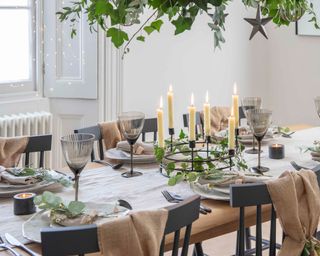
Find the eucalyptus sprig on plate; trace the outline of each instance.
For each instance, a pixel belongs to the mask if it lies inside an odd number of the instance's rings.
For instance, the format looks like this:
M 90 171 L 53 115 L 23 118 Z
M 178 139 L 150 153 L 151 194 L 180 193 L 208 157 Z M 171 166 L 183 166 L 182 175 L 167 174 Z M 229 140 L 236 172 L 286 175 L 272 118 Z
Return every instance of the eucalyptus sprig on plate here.
M 43 168 L 22 167 L 24 168 L 10 168 L 6 169 L 6 171 L 17 177 L 22 177 L 31 176 L 36 178 L 37 180 L 42 181 L 58 183 L 65 187 L 68 187 L 72 185 L 72 182 L 70 178 L 66 175 L 59 173 L 56 172 L 56 171 L 44 168 Z
M 225 173 L 220 166 L 234 166 L 239 170 L 245 170 L 248 168 L 246 163 L 242 156 L 242 152 L 245 148 L 241 145 L 233 158 L 229 158 L 228 142 L 227 137 L 218 140 L 214 138 L 212 145 L 209 150 L 209 158 L 203 155 L 203 151 L 195 150 L 193 153 L 193 169 L 191 166 L 190 159 L 192 158 L 191 154 L 192 154 L 188 146 L 188 136 L 182 129 L 177 139 L 174 139 L 171 146 L 171 141 L 165 141 L 165 147 L 163 148 L 155 146 L 155 155 L 157 160 L 165 170 L 168 176 L 169 176 L 168 185 L 174 185 L 184 180 L 192 183 L 201 177 L 206 177 L 210 179 L 221 179 Z M 166 158 L 166 154 L 170 152 L 172 145 L 172 151 L 176 156 L 180 154 L 182 159 L 187 161 L 171 161 Z

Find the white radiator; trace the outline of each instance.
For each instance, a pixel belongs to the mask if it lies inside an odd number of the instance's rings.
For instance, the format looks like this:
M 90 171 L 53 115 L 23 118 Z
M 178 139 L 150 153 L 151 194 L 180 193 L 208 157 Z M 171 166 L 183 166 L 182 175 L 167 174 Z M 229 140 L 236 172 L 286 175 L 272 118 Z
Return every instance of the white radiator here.
M 33 135 L 37 135 L 52 134 L 52 114 L 48 112 L 44 112 L 24 113 L 10 115 L 0 116 L 0 136 L 3 137 L 28 136 Z M 45 152 L 45 158 L 44 167 L 50 167 L 52 163 L 52 156 L 51 152 Z M 30 164 L 36 166 L 37 166 L 39 161 L 38 154 L 30 154 Z M 21 160 L 20 163 L 24 161 L 24 159 Z

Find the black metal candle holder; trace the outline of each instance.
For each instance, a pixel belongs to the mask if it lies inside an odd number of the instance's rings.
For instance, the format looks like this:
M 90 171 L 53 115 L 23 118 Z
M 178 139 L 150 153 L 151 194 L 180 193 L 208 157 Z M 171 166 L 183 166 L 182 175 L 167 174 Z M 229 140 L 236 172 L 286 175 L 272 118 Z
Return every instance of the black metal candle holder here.
M 174 128 L 169 128 L 170 142 L 170 149 L 171 153 L 173 150 L 173 146 L 174 132 Z
M 235 140 L 236 148 L 237 152 L 239 148 L 239 137 L 238 139 L 239 135 L 239 128 L 235 128 Z
M 230 149 L 227 154 L 224 152 L 220 152 L 216 151 L 217 155 L 221 154 L 221 156 L 217 156 L 213 157 L 211 156 L 210 145 L 213 144 L 210 136 L 206 136 L 205 140 L 190 141 L 186 142 L 181 142 L 174 144 L 174 146 L 180 147 L 178 146 L 188 145 L 187 149 L 181 151 L 173 152 L 171 149 L 173 148 L 173 140 L 170 146 L 169 144 L 170 151 L 166 152 L 163 158 L 164 162 L 179 164 L 191 164 L 191 167 L 187 168 L 177 167 L 170 171 L 196 172 L 200 172 L 203 170 L 196 170 L 195 163 L 216 163 L 218 162 L 223 163 L 228 163 L 217 168 L 217 170 L 227 170 L 225 169 L 231 170 L 234 165 L 232 159 L 236 154 L 236 149 Z M 204 152 L 207 156 L 206 158 L 200 159 L 195 160 L 194 157 L 195 153 L 199 153 L 200 152 Z M 179 154 L 191 154 L 191 159 L 178 159 L 174 157 Z M 160 172 L 162 173 L 163 169 L 166 169 L 166 164 L 162 162 L 160 165 Z M 203 146 L 205 143 L 207 147 L 200 148 L 195 147 L 199 145 Z

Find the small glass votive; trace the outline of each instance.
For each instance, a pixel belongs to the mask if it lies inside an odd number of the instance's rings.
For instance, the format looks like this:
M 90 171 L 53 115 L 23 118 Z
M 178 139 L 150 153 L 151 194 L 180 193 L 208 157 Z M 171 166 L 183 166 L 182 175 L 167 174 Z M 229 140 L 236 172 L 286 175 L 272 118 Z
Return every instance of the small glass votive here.
M 285 156 L 285 148 L 283 144 L 273 144 L 269 146 L 269 158 L 272 159 L 283 159 Z
M 28 193 L 22 193 L 14 195 L 14 214 L 17 215 L 26 215 L 31 214 L 36 212 L 36 208 L 34 203 L 34 199 L 36 195 L 37 194 L 26 192 Z

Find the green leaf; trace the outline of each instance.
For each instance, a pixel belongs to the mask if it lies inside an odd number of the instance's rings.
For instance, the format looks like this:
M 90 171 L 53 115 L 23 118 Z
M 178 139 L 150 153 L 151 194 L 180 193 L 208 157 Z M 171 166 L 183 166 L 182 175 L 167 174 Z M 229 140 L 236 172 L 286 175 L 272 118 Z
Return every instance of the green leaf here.
M 191 172 L 187 174 L 187 177 L 189 182 L 193 182 L 196 181 L 197 177 L 198 179 L 198 176 L 196 172 Z
M 209 3 L 205 0 L 194 0 L 194 3 L 201 9 L 205 11 L 207 11 L 207 3 Z
M 145 41 L 145 37 L 143 36 L 139 36 L 136 38 L 139 42 L 140 41 L 144 42 Z
M 170 172 L 174 171 L 175 167 L 175 163 L 173 162 L 171 162 L 167 164 L 166 169 Z
M 184 132 L 183 129 L 181 129 L 179 135 L 179 139 L 181 140 L 187 138 L 187 136 Z
M 187 17 L 178 16 L 180 17 L 176 20 L 172 21 L 172 24 L 176 27 L 175 34 L 176 35 L 182 33 L 187 30 L 190 30 L 193 23 L 193 20 L 191 18 Z
M 163 23 L 163 21 L 161 20 L 155 20 L 157 21 L 153 21 L 151 24 L 152 29 L 153 28 L 159 32 L 160 32 L 160 29 Z
M 155 28 L 151 26 L 146 26 L 143 28 L 145 32 L 149 35 L 154 31 L 155 31 Z
M 115 47 L 119 48 L 124 42 L 129 40 L 128 37 L 127 33 L 126 33 L 120 29 L 112 27 L 113 28 L 109 28 L 107 32 L 107 37 L 111 37 L 111 40 Z
M 208 0 L 208 2 L 214 6 L 221 6 L 222 2 L 222 0 Z
M 102 15 L 111 15 L 109 14 L 113 11 L 113 7 L 112 4 L 105 0 L 98 0 L 96 3 L 95 13 L 97 16 Z
M 82 213 L 85 208 L 85 204 L 83 202 L 77 201 L 71 201 L 68 206 L 68 209 L 73 216 L 76 216 Z
M 168 183 L 169 186 L 173 186 L 177 184 L 177 181 L 176 176 L 173 176 L 169 178 Z
M 165 152 L 166 151 L 162 148 L 156 145 L 154 148 L 155 152 L 155 154 L 157 162 L 160 162 L 158 163 L 162 162 Z

